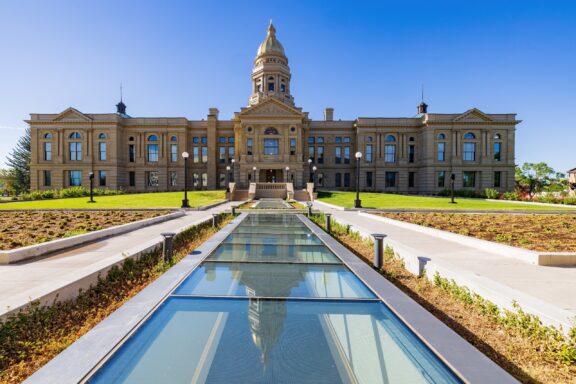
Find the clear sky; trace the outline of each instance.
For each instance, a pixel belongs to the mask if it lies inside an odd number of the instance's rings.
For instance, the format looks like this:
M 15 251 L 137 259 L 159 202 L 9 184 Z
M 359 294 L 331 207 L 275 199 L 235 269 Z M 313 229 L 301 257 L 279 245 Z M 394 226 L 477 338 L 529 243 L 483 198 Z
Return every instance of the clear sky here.
M 360 116 L 406 117 L 415 115 L 422 83 L 430 112 L 459 113 L 475 107 L 488 113 L 517 113 L 522 122 L 517 129 L 516 163 L 545 161 L 561 172 L 576 166 L 576 1 L 541 0 L 449 1 L 246 1 L 57 1 L 0 0 L 0 166 L 22 132 L 29 113 L 58 113 L 71 106 L 87 113 L 114 112 L 119 98 L 119 83 L 124 84 L 124 100 L 131 116 L 170 116 L 205 119 L 210 106 L 220 108 L 220 119 L 229 119 L 247 102 L 250 91 L 250 73 L 255 53 L 264 36 L 269 19 L 273 19 L 278 37 L 285 47 L 292 73 L 292 92 L 296 101 L 314 119 L 322 119 L 324 106 L 335 107 L 335 119 L 353 119 Z

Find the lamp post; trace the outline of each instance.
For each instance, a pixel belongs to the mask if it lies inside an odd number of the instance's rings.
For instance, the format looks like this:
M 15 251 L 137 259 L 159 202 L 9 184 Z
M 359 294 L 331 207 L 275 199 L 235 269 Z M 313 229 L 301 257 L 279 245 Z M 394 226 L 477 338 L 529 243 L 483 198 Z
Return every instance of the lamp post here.
M 356 199 L 354 202 L 354 208 L 362 208 L 361 203 L 360 196 L 359 198 L 360 178 L 360 160 L 362 157 L 362 153 L 358 151 L 355 155 L 356 161 Z
M 230 192 L 229 185 L 230 175 L 230 171 L 231 167 L 230 166 L 226 166 L 226 191 L 227 193 Z
M 89 203 L 95 203 L 94 199 L 93 198 L 93 188 L 94 176 L 94 172 L 89 172 L 90 190 L 90 198 Z
M 235 158 L 231 159 L 232 169 L 230 182 L 234 182 L 235 163 L 235 159 L 233 159 Z
M 450 180 L 451 186 L 451 199 L 450 203 L 453 204 L 457 203 L 454 200 L 454 191 L 455 175 L 453 172 L 450 177 L 451 181 Z
M 312 167 L 312 158 L 310 158 L 308 159 L 309 169 L 309 182 L 313 182 Z
M 312 168 L 313 179 L 312 177 L 313 187 L 313 191 L 315 190 L 316 178 L 316 174 L 317 168 L 318 167 L 314 166 Z
M 289 172 L 290 168 L 288 166 L 284 169 L 286 170 L 285 183 L 288 183 L 289 181 Z
M 188 176 L 187 178 L 188 173 L 187 168 L 187 161 L 189 156 L 189 152 L 184 152 L 183 151 L 182 156 L 184 160 L 184 198 L 182 202 L 181 208 L 190 208 L 190 207 L 187 195 L 187 188 L 188 182 L 187 183 Z
M 256 173 L 257 167 L 254 166 L 252 169 L 253 171 L 253 182 L 256 183 Z

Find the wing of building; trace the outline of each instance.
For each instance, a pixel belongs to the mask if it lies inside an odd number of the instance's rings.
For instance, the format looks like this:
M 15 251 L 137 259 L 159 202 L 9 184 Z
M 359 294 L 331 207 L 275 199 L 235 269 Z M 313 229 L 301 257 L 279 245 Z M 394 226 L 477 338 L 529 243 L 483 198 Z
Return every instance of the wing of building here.
M 504 191 L 514 188 L 514 160 L 515 128 L 519 121 L 514 114 L 489 114 L 474 108 L 460 113 L 444 114 L 428 113 L 428 106 L 422 101 L 415 116 L 406 118 L 360 117 L 354 120 L 334 120 L 334 109 L 326 108 L 322 121 L 311 120 L 295 103 L 290 84 L 291 74 L 284 48 L 277 38 L 274 26 L 270 23 L 266 38 L 258 48 L 251 77 L 252 91 L 247 107 L 241 108 L 231 120 L 220 120 L 218 109 L 210 108 L 206 119 L 192 120 L 182 117 L 139 118 L 128 116 L 122 100 L 117 106 L 117 113 L 97 114 L 83 113 L 71 107 L 58 114 L 32 114 L 28 122 L 32 131 L 31 189 L 50 189 L 89 184 L 89 173 L 94 172 L 97 187 L 135 191 L 170 191 L 184 189 L 184 161 L 181 154 L 188 151 L 189 189 L 212 189 L 225 188 L 227 177 L 235 181 L 238 189 L 247 189 L 250 183 L 292 182 L 296 189 L 304 188 L 312 173 L 318 189 L 354 190 L 356 181 L 356 152 L 361 152 L 359 179 L 361 190 L 429 194 L 437 193 L 449 187 L 450 175 L 455 174 L 455 189 L 468 188 L 479 192 L 489 187 Z

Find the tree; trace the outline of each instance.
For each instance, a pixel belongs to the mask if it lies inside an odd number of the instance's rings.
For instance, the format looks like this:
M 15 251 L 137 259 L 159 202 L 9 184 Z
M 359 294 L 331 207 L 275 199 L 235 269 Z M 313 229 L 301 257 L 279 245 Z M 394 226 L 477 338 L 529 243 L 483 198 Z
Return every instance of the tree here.
M 31 134 L 29 126 L 26 130 L 24 135 L 20 137 L 15 147 L 8 156 L 6 162 L 9 167 L 9 171 L 14 179 L 14 188 L 17 193 L 21 193 L 28 192 L 30 188 L 30 178 Z
M 515 177 L 516 181 L 516 188 L 522 192 L 527 193 L 531 199 L 536 194 L 545 191 L 552 192 L 566 190 L 567 182 L 563 173 L 556 172 L 555 170 L 543 162 L 538 163 L 525 163 L 520 167 L 516 167 Z

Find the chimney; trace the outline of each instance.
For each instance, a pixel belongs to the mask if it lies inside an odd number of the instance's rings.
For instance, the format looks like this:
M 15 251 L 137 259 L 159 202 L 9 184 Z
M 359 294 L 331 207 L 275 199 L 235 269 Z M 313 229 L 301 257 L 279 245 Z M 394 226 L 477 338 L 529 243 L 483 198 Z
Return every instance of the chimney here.
M 324 113 L 325 122 L 326 121 L 333 121 L 333 115 L 334 109 L 332 108 L 325 108 Z

